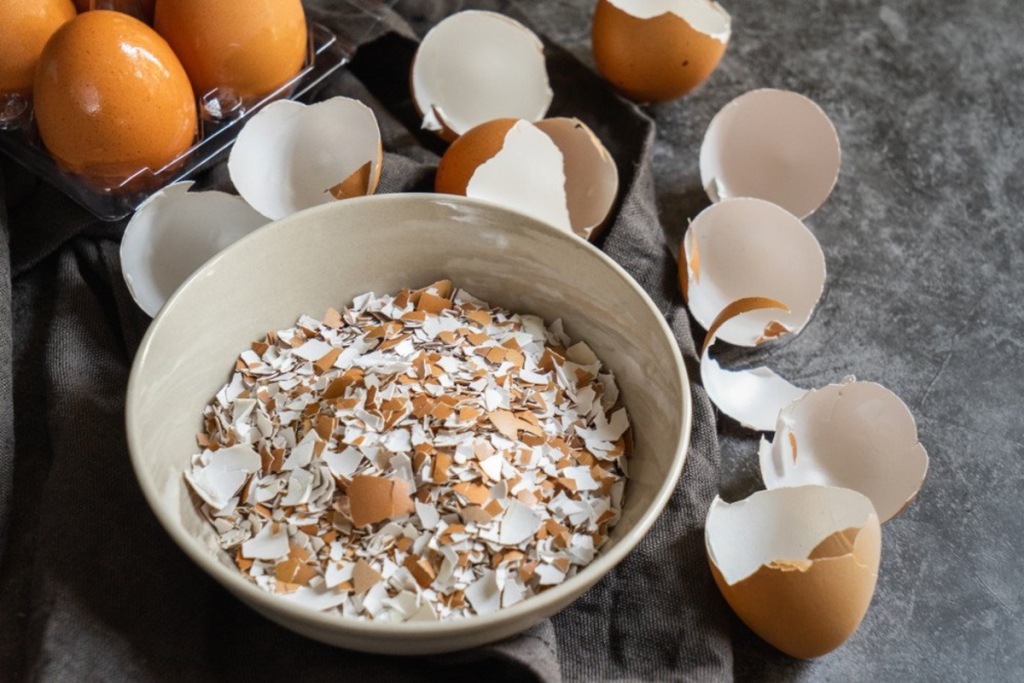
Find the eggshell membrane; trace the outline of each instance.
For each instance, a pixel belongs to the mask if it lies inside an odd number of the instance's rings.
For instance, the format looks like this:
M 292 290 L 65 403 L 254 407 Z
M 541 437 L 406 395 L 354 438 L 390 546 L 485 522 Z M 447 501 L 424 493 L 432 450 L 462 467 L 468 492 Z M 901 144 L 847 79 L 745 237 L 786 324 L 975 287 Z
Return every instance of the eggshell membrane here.
M 595 61 L 603 77 L 625 96 L 640 102 L 659 102 L 677 98 L 693 90 L 705 81 L 717 67 L 726 49 L 731 32 L 731 18 L 720 5 L 706 0 L 599 0 L 594 15 L 592 30 L 592 44 Z
M 375 191 L 380 177 L 383 155 L 379 128 L 374 114 L 367 106 L 352 98 L 336 97 L 309 106 L 286 100 L 272 103 L 251 118 L 237 138 L 229 158 L 228 166 L 231 179 L 242 197 L 260 213 L 275 220 L 307 208 L 347 197 L 369 195 Z
M 146 167 L 155 172 L 172 163 L 193 144 L 198 126 L 194 95 L 185 71 L 167 43 L 147 25 L 125 13 L 98 10 L 82 14 L 62 26 L 46 45 L 35 74 L 35 114 L 42 139 L 57 163 L 73 172 L 105 182 L 118 183 Z
M 709 510 L 705 532 L 707 555 L 716 584 L 734 611 L 751 629 L 770 644 L 793 657 L 808 659 L 824 655 L 843 644 L 859 626 L 873 597 L 880 562 L 881 532 L 877 514 L 867 497 L 846 489 L 817 486 L 802 486 L 758 492 L 745 500 L 730 505 L 717 497 Z
M 702 183 L 713 202 L 735 197 L 752 197 L 774 202 L 802 219 L 815 212 L 830 195 L 837 181 L 841 164 L 841 147 L 835 127 L 824 111 L 811 100 L 797 93 L 771 89 L 750 91 L 727 104 L 713 119 L 705 135 L 700 152 L 700 167 Z
M 895 517 L 915 498 L 926 476 L 929 464 L 927 453 L 918 440 L 916 423 L 908 408 L 894 393 L 875 383 L 850 380 L 811 391 L 781 411 L 778 418 L 774 442 L 762 441 L 759 455 L 762 477 L 768 489 L 809 484 L 840 486 L 858 491 L 870 498 L 883 523 Z M 794 443 L 798 457 L 791 457 Z
M 172 184 L 154 195 L 141 205 L 126 227 L 120 249 L 122 272 L 129 290 L 136 302 L 148 315 L 154 316 L 178 287 L 205 262 L 230 245 L 270 221 L 237 196 L 217 191 L 189 192 L 194 183 L 190 181 Z
M 536 127 L 549 136 L 563 154 L 565 167 L 568 208 L 573 231 L 583 239 L 594 239 L 599 235 L 601 227 L 606 223 L 618 194 L 619 184 L 618 170 L 613 158 L 591 129 L 576 118 L 552 118 L 536 122 Z
M 789 310 L 785 304 L 765 297 L 751 297 L 738 300 L 726 306 L 709 328 L 702 350 L 700 363 L 701 381 L 711 401 L 722 411 L 746 427 L 761 431 L 770 431 L 774 429 L 781 410 L 805 394 L 806 390 L 795 386 L 769 368 L 765 367 L 734 371 L 725 370 L 710 354 L 719 329 L 731 320 L 760 311 L 780 312 Z
M 708 207 L 691 223 L 684 238 L 680 266 L 689 308 L 697 322 L 707 329 L 717 315 L 731 302 L 746 297 L 761 296 L 785 302 L 790 311 L 756 311 L 730 321 L 719 329 L 718 338 L 739 346 L 754 346 L 772 333 L 769 327 L 772 323 L 780 324 L 792 333 L 797 333 L 806 325 L 823 291 L 826 274 L 825 259 L 818 241 L 800 220 L 785 210 L 767 201 L 755 199 L 730 199 Z M 696 270 L 689 266 L 698 254 L 700 267 Z
M 32 3 L 21 0 L 0 0 L 0 26 L 4 29 L 0 41 L 0 94 L 16 94 L 25 95 L 31 92 L 37 63 L 47 41 L 62 25 L 76 16 L 76 11 L 70 0 L 38 0 Z
M 493 12 L 465 11 L 448 17 L 429 31 L 418 48 L 412 67 L 411 86 L 414 103 L 424 120 L 424 128 L 434 131 L 449 141 L 478 125 L 500 118 L 524 119 L 533 122 L 542 119 L 550 106 L 553 96 L 547 72 L 542 43 L 534 33 L 515 20 Z
M 219 87 L 233 91 L 244 99 L 272 93 L 298 74 L 309 54 L 309 41 L 305 14 L 300 0 L 168 0 L 157 5 L 154 25 L 179 56 L 198 94 L 204 95 Z

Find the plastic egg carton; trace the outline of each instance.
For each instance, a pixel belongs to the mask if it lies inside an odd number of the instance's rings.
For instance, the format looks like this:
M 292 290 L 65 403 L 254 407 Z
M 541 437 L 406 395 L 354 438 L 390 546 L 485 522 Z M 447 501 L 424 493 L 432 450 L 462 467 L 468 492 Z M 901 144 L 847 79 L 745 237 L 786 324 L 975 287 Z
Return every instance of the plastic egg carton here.
M 36 127 L 30 99 L 17 95 L 0 94 L 0 150 L 31 172 L 43 178 L 100 219 L 114 221 L 127 217 L 152 195 L 171 184 L 188 178 L 216 161 L 233 143 L 247 119 L 270 102 L 281 99 L 299 100 L 310 94 L 329 76 L 349 62 L 363 39 L 382 21 L 385 14 L 398 0 L 339 0 L 332 8 L 333 15 L 338 17 L 337 25 L 345 27 L 337 33 L 314 21 L 309 21 L 309 53 L 305 65 L 295 77 L 269 95 L 252 99 L 240 99 L 232 92 L 219 89 L 198 96 L 199 132 L 196 142 L 183 154 L 160 169 L 143 168 L 116 186 L 106 186 L 61 169 L 45 148 Z M 140 16 L 138 0 L 93 0 L 93 9 L 116 9 Z

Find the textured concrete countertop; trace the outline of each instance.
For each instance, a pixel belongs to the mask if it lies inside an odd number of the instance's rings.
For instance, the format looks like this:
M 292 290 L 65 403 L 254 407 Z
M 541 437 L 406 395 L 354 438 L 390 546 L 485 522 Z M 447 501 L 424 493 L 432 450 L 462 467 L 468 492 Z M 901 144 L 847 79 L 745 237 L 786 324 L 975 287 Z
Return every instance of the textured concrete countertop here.
M 702 135 L 715 111 L 734 97 L 754 87 L 776 87 L 800 91 L 818 102 L 835 121 L 843 146 L 843 169 L 836 192 L 808 223 L 823 245 L 829 270 L 825 296 L 803 334 L 760 351 L 736 350 L 726 358 L 747 365 L 768 359 L 775 370 L 808 387 L 852 376 L 880 382 L 904 398 L 919 422 L 920 437 L 932 457 L 930 475 L 916 503 L 886 527 L 878 592 L 861 630 L 841 650 L 812 663 L 801 663 L 776 653 L 734 620 L 737 676 L 756 680 L 1024 680 L 1024 284 L 1024 3 L 1019 0 L 722 0 L 734 18 L 733 40 L 720 68 L 706 85 L 684 100 L 652 108 L 660 129 L 656 165 L 661 218 L 676 245 L 688 220 L 707 204 L 699 180 L 697 156 Z M 520 3 L 539 28 L 589 63 L 590 1 L 550 0 Z M 761 487 L 756 466 L 756 437 L 725 417 L 719 430 L 723 449 L 723 496 L 735 500 Z

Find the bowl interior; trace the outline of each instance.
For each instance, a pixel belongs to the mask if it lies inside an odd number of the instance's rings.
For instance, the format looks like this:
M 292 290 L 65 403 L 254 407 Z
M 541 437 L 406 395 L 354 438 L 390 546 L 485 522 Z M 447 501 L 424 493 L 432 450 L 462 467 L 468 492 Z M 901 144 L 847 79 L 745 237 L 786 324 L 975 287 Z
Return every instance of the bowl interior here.
M 366 291 L 393 293 L 404 287 L 420 287 L 445 277 L 493 305 L 542 316 L 548 323 L 560 317 L 573 341 L 584 339 L 615 374 L 633 426 L 635 444 L 622 517 L 598 559 L 574 579 L 501 613 L 570 595 L 575 581 L 597 579 L 626 554 L 653 523 L 678 479 L 688 441 L 690 421 L 690 394 L 679 351 L 662 317 L 639 288 L 619 267 L 587 243 L 519 214 L 469 200 L 433 195 L 393 195 L 350 200 L 303 212 L 255 232 L 210 261 L 183 286 L 154 321 L 136 359 L 128 394 L 128 435 L 133 462 L 144 493 L 172 537 L 200 565 L 235 592 L 272 610 L 286 603 L 243 580 L 225 553 L 217 552 L 212 530 L 199 513 L 182 477 L 195 447 L 204 406 L 228 379 L 238 354 L 269 330 L 291 327 L 302 313 L 319 317 L 330 307 L 339 308 Z M 338 628 L 368 626 L 364 622 L 338 621 Z

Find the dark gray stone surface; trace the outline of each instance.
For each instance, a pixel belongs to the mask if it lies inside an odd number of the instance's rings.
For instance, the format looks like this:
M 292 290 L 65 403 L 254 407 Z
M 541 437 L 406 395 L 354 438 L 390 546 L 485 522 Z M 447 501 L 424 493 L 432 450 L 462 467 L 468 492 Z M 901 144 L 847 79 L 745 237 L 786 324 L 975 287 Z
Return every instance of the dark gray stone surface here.
M 734 620 L 736 674 L 741 678 L 763 680 L 1024 680 L 1024 400 L 1024 288 L 1020 283 L 1024 252 L 1024 5 L 1020 0 L 722 0 L 734 18 L 734 38 L 719 70 L 706 85 L 684 100 L 652 108 L 659 125 L 657 177 L 661 219 L 677 244 L 688 220 L 707 204 L 699 182 L 697 150 L 713 113 L 735 96 L 759 86 L 800 91 L 820 103 L 837 125 L 845 154 L 837 191 L 808 223 L 822 243 L 829 269 L 825 298 L 802 335 L 760 350 L 735 349 L 725 357 L 738 365 L 768 362 L 783 375 L 810 387 L 851 376 L 881 382 L 904 399 L 918 419 L 921 439 L 931 455 L 931 473 L 916 503 L 884 528 L 883 562 L 875 601 L 861 629 L 841 650 L 812 663 L 801 663 L 776 653 Z M 520 3 L 538 27 L 590 64 L 589 19 L 593 2 L 548 1 Z M 724 417 L 719 428 L 723 452 L 723 496 L 736 500 L 761 487 L 755 461 L 756 436 Z

